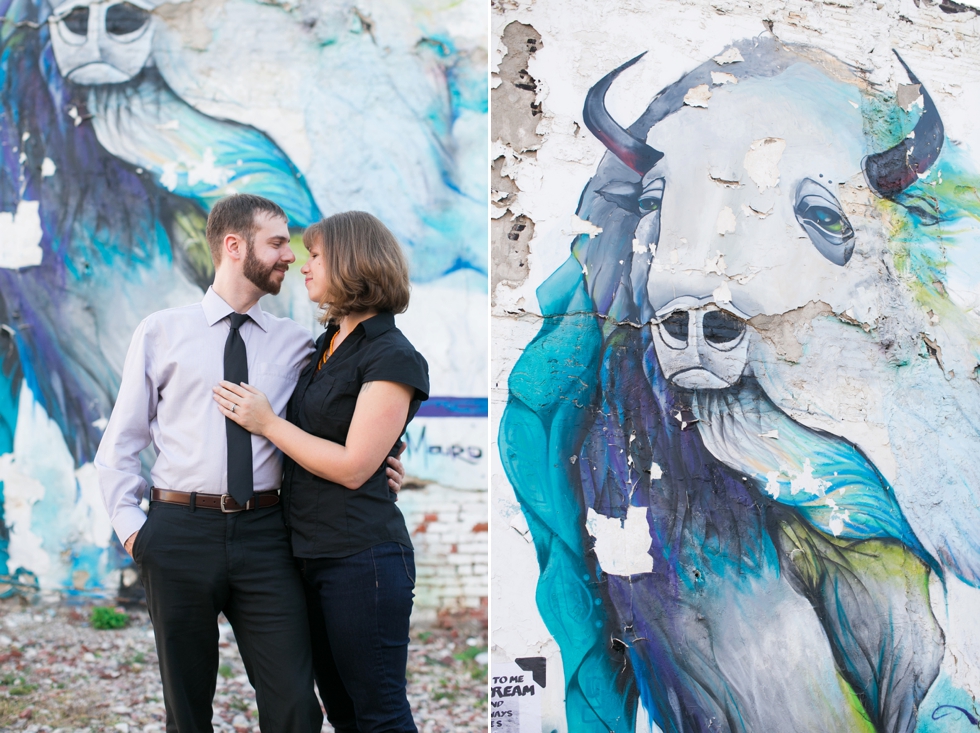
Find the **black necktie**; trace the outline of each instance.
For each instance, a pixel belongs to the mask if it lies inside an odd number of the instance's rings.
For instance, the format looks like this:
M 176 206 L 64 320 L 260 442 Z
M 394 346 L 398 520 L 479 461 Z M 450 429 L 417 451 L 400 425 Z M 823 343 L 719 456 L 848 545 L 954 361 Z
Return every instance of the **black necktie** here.
M 228 492 L 241 507 L 253 496 L 253 469 L 251 439 L 251 434 L 232 420 L 226 417 Z M 246 347 L 239 331 L 240 327 L 249 319 L 248 315 L 233 313 L 229 316 L 231 326 L 224 349 L 224 379 L 237 385 L 248 380 L 248 371 Z

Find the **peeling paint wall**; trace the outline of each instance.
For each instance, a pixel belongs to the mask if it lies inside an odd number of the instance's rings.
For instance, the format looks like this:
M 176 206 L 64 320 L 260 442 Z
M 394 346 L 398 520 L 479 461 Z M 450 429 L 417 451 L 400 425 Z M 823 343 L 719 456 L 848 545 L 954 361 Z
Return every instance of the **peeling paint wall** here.
M 537 89 L 534 80 L 527 71 L 528 61 L 541 45 L 540 35 L 531 27 L 514 21 L 505 27 L 502 39 L 508 50 L 500 64 L 491 95 L 493 108 L 498 111 L 492 116 L 491 139 L 497 143 L 492 149 L 491 178 L 491 199 L 494 205 L 491 215 L 491 240 L 499 245 L 492 248 L 492 268 L 491 287 L 494 291 L 498 284 L 519 285 L 528 275 L 528 243 L 534 235 L 534 223 L 520 212 L 517 194 L 520 190 L 512 177 L 513 152 L 532 158 L 542 139 L 535 131 L 542 111 L 536 100 Z
M 585 731 L 791 730 L 968 731 L 980 720 L 980 483 L 980 436 L 973 416 L 980 407 L 980 272 L 974 252 L 980 242 L 980 8 L 973 2 L 704 2 L 590 3 L 573 0 L 507 1 L 493 3 L 491 168 L 493 465 L 491 469 L 492 602 L 491 727 L 502 730 Z M 536 687 L 514 681 L 533 668 Z
M 307 255 L 298 236 L 306 225 L 337 211 L 363 208 L 384 220 L 404 245 L 413 275 L 412 306 L 397 322 L 429 361 L 432 395 L 409 429 L 405 460 L 410 480 L 401 504 L 414 527 L 418 514 L 446 517 L 440 542 L 421 542 L 420 567 L 451 564 L 455 576 L 423 593 L 426 610 L 481 605 L 474 578 L 486 581 L 485 538 L 470 515 L 485 512 L 487 472 L 486 318 L 488 282 L 485 166 L 487 156 L 486 15 L 478 3 L 322 0 L 258 3 L 247 0 L 92 2 L 85 0 L 4 0 L 0 29 L 2 104 L 0 124 L 0 577 L 21 567 L 38 574 L 42 588 L 84 591 L 114 590 L 129 562 L 109 528 L 91 461 L 112 407 L 127 346 L 138 322 L 152 311 L 199 301 L 213 274 L 203 230 L 209 208 L 222 196 L 244 191 L 272 198 L 288 212 L 297 259 L 278 298 L 264 298 L 263 307 L 319 331 L 299 271 Z

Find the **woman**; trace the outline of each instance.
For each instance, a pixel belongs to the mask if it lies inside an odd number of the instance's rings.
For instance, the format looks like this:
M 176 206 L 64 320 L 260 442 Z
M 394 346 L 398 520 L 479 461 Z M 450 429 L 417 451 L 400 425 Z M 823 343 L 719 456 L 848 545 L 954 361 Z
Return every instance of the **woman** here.
M 405 672 L 415 573 L 413 552 L 407 528 L 386 480 L 385 461 L 429 390 L 426 362 L 394 325 L 394 314 L 406 310 L 410 296 L 407 264 L 393 235 L 378 219 L 364 212 L 346 212 L 328 218 L 308 228 L 302 237 L 310 258 L 302 269 L 310 299 L 319 303 L 327 330 L 318 340 L 316 355 L 301 375 L 284 420 L 273 413 L 266 397 L 252 386 L 220 382 L 214 396 L 223 414 L 253 433 L 269 438 L 287 456 L 284 483 L 284 512 L 291 530 L 293 553 L 300 563 L 307 593 L 317 684 L 329 721 L 338 732 L 416 731 L 407 699 Z

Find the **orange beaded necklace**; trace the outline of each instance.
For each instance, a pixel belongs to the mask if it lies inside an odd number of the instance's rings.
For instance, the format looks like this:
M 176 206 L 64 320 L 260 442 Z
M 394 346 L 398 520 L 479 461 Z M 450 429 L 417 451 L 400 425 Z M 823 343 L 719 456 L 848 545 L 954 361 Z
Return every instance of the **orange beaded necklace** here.
M 339 329 L 332 337 L 327 349 L 324 352 L 317 366 L 317 372 L 321 369 L 328 359 L 334 353 L 334 347 L 337 337 L 339 334 Z

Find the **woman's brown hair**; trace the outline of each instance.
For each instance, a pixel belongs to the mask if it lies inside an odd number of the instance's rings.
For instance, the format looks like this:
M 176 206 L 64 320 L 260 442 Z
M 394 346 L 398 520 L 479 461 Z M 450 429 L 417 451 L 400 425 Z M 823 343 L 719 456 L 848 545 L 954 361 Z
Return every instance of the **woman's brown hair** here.
M 371 310 L 401 313 L 407 309 L 410 296 L 410 286 L 408 266 L 398 241 L 387 227 L 373 215 L 360 211 L 348 211 L 328 217 L 308 227 L 303 234 L 303 243 L 308 251 L 319 245 L 326 264 L 327 288 L 319 304 L 321 309 L 320 322 L 325 324 L 349 314 Z

